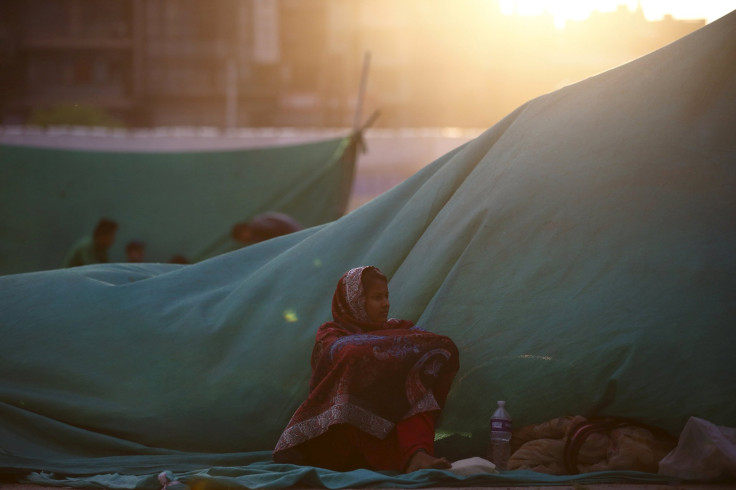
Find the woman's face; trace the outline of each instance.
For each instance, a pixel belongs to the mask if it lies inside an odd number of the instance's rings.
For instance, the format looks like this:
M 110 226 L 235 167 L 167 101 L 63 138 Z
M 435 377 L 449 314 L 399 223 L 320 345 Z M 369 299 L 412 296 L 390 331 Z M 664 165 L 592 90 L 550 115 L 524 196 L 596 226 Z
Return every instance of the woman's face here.
M 365 311 L 369 318 L 373 322 L 384 322 L 388 320 L 389 307 L 390 307 L 387 284 L 382 281 L 372 281 L 365 293 Z

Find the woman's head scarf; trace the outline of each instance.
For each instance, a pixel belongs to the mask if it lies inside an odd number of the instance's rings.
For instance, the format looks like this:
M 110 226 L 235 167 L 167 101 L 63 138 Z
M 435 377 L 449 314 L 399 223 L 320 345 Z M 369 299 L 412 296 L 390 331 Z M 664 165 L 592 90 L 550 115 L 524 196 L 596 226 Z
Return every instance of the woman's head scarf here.
M 371 322 L 365 309 L 365 293 L 362 280 L 362 276 L 367 269 L 374 269 L 380 273 L 379 269 L 373 266 L 363 266 L 348 270 L 339 280 L 333 297 L 332 306 L 332 312 L 334 321 L 342 326 L 371 330 L 383 327 L 386 322 Z

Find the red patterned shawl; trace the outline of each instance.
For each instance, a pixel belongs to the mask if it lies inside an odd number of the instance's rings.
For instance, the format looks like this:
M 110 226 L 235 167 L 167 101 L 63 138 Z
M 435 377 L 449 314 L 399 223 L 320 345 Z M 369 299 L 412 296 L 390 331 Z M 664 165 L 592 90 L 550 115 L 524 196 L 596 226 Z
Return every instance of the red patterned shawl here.
M 362 274 L 367 266 L 347 271 L 339 281 L 333 299 L 332 309 L 334 321 L 323 324 L 318 330 L 311 360 L 312 370 L 309 395 L 297 410 L 279 439 L 273 454 L 275 461 L 291 463 L 294 448 L 325 433 L 333 424 L 350 424 L 378 438 L 384 439 L 399 421 L 417 413 L 441 410 L 459 365 L 457 348 L 450 338 L 429 332 L 405 320 L 392 319 L 378 324 L 369 321 L 364 308 L 365 300 L 361 280 Z

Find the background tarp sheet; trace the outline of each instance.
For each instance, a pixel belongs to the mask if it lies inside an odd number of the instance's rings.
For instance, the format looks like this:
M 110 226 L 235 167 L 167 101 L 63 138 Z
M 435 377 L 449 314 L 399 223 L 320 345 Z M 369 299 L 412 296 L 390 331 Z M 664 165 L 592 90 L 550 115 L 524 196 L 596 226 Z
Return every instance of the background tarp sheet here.
M 496 400 L 505 399 L 517 427 L 571 414 L 625 416 L 678 433 L 691 415 L 728 427 L 736 426 L 736 328 L 736 29 L 734 12 L 679 41 L 634 62 L 531 101 L 474 140 L 439 158 L 407 181 L 341 219 L 188 266 L 111 264 L 0 277 L 2 352 L 0 359 L 0 469 L 54 471 L 65 474 L 153 474 L 159 470 L 193 471 L 189 454 L 206 454 L 203 468 L 236 466 L 227 454 L 270 450 L 308 388 L 310 352 L 317 327 L 330 317 L 330 301 L 336 282 L 347 268 L 375 264 L 389 275 L 393 316 L 410 319 L 433 331 L 453 337 L 461 352 L 461 366 L 438 428 L 444 433 L 467 435 L 467 451 L 479 455 Z M 284 471 L 270 469 L 260 475 L 265 486 L 281 486 Z M 314 469 L 303 469 L 301 484 L 326 485 Z M 342 480 L 352 486 L 379 485 L 368 472 L 364 478 Z M 425 484 L 441 481 L 425 474 Z M 485 484 L 500 483 L 488 475 Z
M 91 234 L 97 221 L 104 216 L 118 221 L 120 228 L 110 254 L 111 261 L 125 261 L 124 246 L 134 239 L 146 242 L 146 254 L 150 262 L 167 262 L 174 254 L 183 254 L 192 261 L 234 250 L 236 243 L 229 235 L 232 225 L 266 211 L 280 211 L 293 216 L 306 227 L 333 221 L 345 212 L 352 183 L 356 149 L 350 137 L 271 148 L 188 152 L 134 152 L 96 151 L 0 145 L 0 275 L 60 268 L 67 252 L 79 238 Z

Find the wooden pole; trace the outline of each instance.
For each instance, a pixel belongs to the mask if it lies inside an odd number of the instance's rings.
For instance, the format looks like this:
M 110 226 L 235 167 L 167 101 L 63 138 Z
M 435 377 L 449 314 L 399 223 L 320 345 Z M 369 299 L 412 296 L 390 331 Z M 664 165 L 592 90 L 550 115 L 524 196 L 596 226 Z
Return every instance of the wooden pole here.
M 225 60 L 226 83 L 225 104 L 225 128 L 235 128 L 237 125 L 237 107 L 238 103 L 237 82 L 237 63 L 235 57 L 230 57 Z
M 357 132 L 360 128 L 361 124 L 360 124 L 362 116 L 363 102 L 365 94 L 367 83 L 370 60 L 370 52 L 365 52 L 362 70 L 359 90 L 357 98 L 355 117 L 353 125 L 353 130 Z

